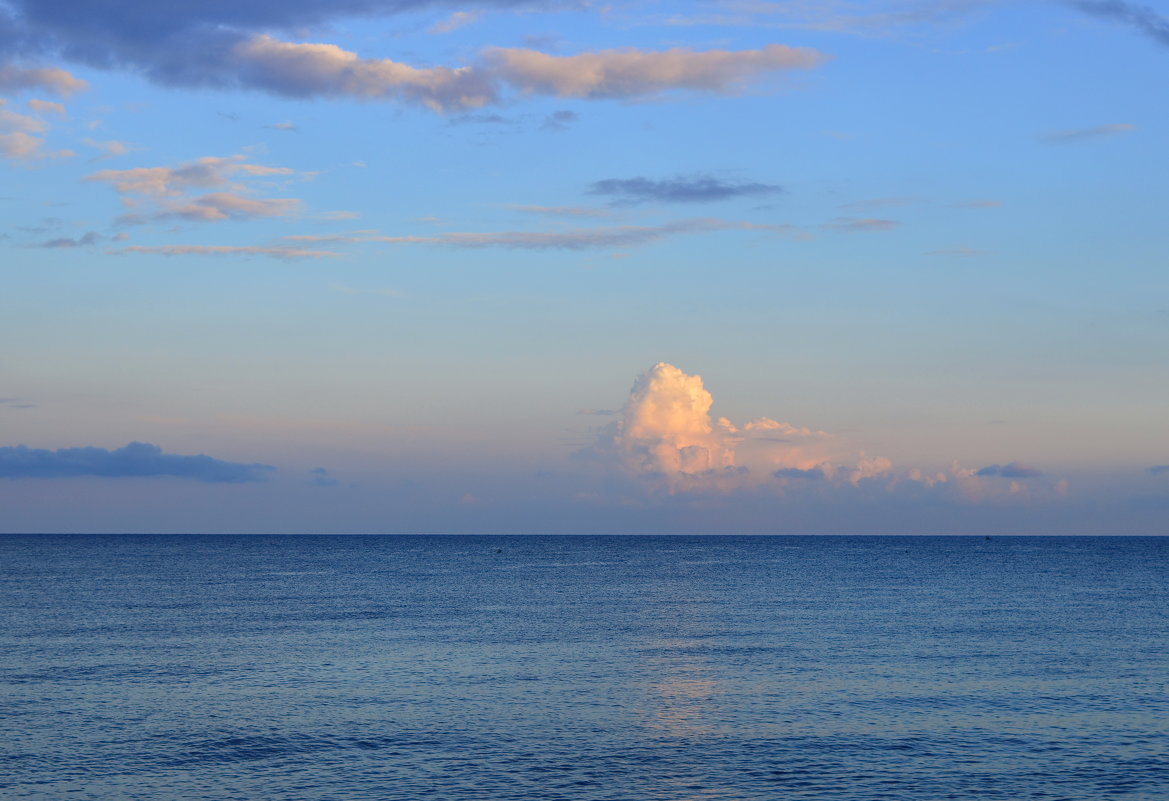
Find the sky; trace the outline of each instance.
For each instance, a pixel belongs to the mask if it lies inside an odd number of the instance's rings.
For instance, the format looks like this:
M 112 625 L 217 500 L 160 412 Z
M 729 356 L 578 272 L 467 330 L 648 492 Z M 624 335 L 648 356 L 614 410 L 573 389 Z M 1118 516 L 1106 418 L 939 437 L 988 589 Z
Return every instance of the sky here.
M 0 532 L 999 534 L 1169 534 L 1169 103 L 1169 6 L 1112 0 L 720 0 L 427 2 L 414 0 L 0 0 Z

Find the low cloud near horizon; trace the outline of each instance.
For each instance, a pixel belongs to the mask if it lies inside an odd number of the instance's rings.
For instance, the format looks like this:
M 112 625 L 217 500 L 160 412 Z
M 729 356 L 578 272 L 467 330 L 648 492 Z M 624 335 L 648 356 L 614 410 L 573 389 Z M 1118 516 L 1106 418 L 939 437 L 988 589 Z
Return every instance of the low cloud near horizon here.
M 159 446 L 141 442 L 132 442 L 124 447 L 112 450 L 96 447 L 63 448 L 58 450 L 34 449 L 23 445 L 0 447 L 0 478 L 17 479 L 43 479 L 80 477 L 84 476 L 118 478 L 167 476 L 209 483 L 245 483 L 263 480 L 265 473 L 277 469 L 269 465 L 231 462 L 204 455 L 165 454 Z
M 962 466 L 951 458 L 944 469 L 897 468 L 887 457 L 870 456 L 842 436 L 761 416 L 739 426 L 724 417 L 712 417 L 713 398 L 699 375 L 690 375 L 663 361 L 638 376 L 618 419 L 601 429 L 595 445 L 577 455 L 630 478 L 652 495 L 708 498 L 762 493 L 774 497 L 812 494 L 830 503 L 835 494 L 924 498 L 963 504 L 983 502 L 1023 502 L 1034 499 L 1056 500 L 1067 493 L 1066 481 L 1047 481 L 1038 470 L 1018 462 L 975 469 Z M 1043 479 L 1024 484 L 1018 479 Z

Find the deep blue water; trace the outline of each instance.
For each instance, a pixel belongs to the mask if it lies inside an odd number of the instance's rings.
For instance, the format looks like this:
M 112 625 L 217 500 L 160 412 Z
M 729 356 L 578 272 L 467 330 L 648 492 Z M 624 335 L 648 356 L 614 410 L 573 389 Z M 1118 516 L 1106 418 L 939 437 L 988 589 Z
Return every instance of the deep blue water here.
M 131 799 L 205 801 L 364 799 L 646 801 L 1041 799 L 1169 799 L 1169 538 L 747 538 L 0 536 L 0 795 L 7 799 Z

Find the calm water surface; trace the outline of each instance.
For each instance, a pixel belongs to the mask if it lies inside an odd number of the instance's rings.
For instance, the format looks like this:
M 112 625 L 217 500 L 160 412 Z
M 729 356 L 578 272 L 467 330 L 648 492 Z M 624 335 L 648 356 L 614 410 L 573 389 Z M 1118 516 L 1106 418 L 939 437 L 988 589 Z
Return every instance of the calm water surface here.
M 747 538 L 0 536 L 0 796 L 9 799 L 241 801 L 355 799 L 650 801 L 1037 799 L 1168 799 L 1169 791 L 1169 538 Z

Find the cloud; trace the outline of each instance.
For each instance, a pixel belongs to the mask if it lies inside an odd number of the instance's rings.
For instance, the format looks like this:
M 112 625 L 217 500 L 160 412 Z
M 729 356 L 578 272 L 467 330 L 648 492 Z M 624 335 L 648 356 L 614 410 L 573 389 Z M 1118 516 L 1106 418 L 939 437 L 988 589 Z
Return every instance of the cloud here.
M 516 124 L 516 121 L 495 113 L 489 114 L 462 114 L 450 118 L 447 123 L 449 126 L 470 125 L 511 125 Z
M 857 232 L 870 232 L 891 230 L 897 227 L 898 223 L 891 220 L 876 218 L 838 218 L 832 222 L 823 224 L 820 227 L 825 229 L 856 233 Z
M 661 180 L 638 177 L 626 179 L 606 179 L 594 182 L 588 190 L 589 194 L 612 196 L 614 205 L 634 205 L 649 202 L 674 203 L 695 203 L 721 201 L 738 197 L 749 197 L 782 193 L 783 189 L 778 186 L 754 182 L 740 183 L 727 182 L 708 175 L 693 175 Z
M 338 486 L 340 482 L 331 476 L 326 468 L 318 467 L 309 470 L 311 477 L 311 483 L 316 486 L 327 487 Z
M 48 114 L 52 114 L 58 116 L 64 116 L 66 112 L 65 106 L 60 103 L 33 98 L 27 101 L 26 106 L 35 113 L 43 115 Z
M 924 503 L 941 508 L 953 504 L 1017 504 L 1057 501 L 1067 495 L 1066 481 L 1044 479 L 1036 469 L 1020 464 L 994 465 L 979 471 L 952 462 L 948 468 L 930 470 L 897 468 L 886 458 L 867 455 L 841 436 L 760 416 L 741 426 L 712 414 L 713 399 L 700 378 L 662 361 L 638 376 L 617 419 L 600 429 L 594 445 L 576 454 L 578 463 L 603 470 L 598 498 L 618 498 L 617 502 L 648 506 L 661 503 L 697 504 L 696 508 L 737 508 L 739 504 L 771 503 L 779 499 L 791 504 Z
M 193 188 L 208 188 L 228 185 L 235 177 L 290 175 L 294 172 L 288 168 L 270 167 L 249 163 L 245 155 L 234 155 L 229 157 L 205 157 L 174 167 L 152 167 L 102 171 L 86 176 L 84 180 L 109 183 L 121 194 L 155 196 L 178 196 Z
M 260 255 L 285 260 L 319 259 L 340 257 L 339 253 L 329 251 L 277 246 L 272 247 L 258 246 L 169 245 L 159 246 L 131 246 L 115 251 L 116 254 L 136 253 L 141 254 L 155 254 L 167 256 L 202 255 L 224 256 L 241 255 Z
M 86 145 L 99 151 L 98 160 L 104 160 L 125 155 L 130 152 L 130 147 L 125 143 L 117 140 L 99 141 L 88 138 L 82 140 Z
M 228 157 L 206 157 L 174 167 L 141 167 L 122 170 L 103 170 L 87 176 L 83 180 L 108 184 L 123 197 L 123 205 L 130 210 L 118 217 L 120 223 L 135 224 L 170 219 L 204 222 L 286 216 L 295 213 L 300 207 L 300 200 L 295 198 L 259 198 L 248 196 L 255 189 L 248 182 L 256 179 L 291 176 L 294 170 L 251 163 L 243 154 Z M 220 191 L 195 194 L 196 190 L 215 189 Z
M 76 155 L 71 151 L 65 150 L 50 152 L 43 151 L 44 139 L 48 127 L 43 119 L 9 110 L 6 99 L 0 97 L 0 155 L 12 161 L 29 162 L 44 158 L 62 158 Z
M 582 98 L 639 98 L 676 90 L 728 93 L 757 77 L 774 71 L 811 68 L 825 58 L 814 50 L 774 44 L 745 51 L 672 49 L 664 51 L 610 50 L 559 57 L 528 48 L 490 48 L 471 65 L 416 67 L 384 58 L 365 58 L 330 43 L 283 41 L 273 32 L 319 30 L 331 21 L 345 17 L 384 15 L 416 11 L 429 5 L 423 0 L 253 0 L 235 3 L 149 3 L 144 0 L 123 0 L 115 9 L 85 0 L 9 0 L 0 9 L 0 47 L 33 55 L 58 57 L 104 69 L 129 69 L 159 84 L 257 89 L 290 97 L 339 97 L 406 102 L 445 112 L 478 108 L 498 101 L 501 86 L 520 92 Z M 531 0 L 489 0 L 471 9 L 458 9 L 430 30 L 444 33 L 471 22 L 490 9 L 580 7 L 576 0 L 536 3 Z M 36 86 L 66 94 L 84 85 L 61 70 L 30 70 L 9 65 L 0 80 L 18 88 Z
M 855 211 L 862 211 L 881 208 L 901 207 L 921 202 L 921 198 L 911 197 L 883 197 L 857 201 L 841 205 L 840 208 Z
M 475 64 L 453 68 L 442 66 L 418 68 L 388 59 L 364 59 L 333 44 L 285 42 L 262 33 L 232 46 L 228 55 L 232 70 L 230 82 L 290 97 L 347 97 L 370 100 L 394 100 L 423 106 L 437 112 L 467 111 L 498 103 L 503 85 L 522 93 L 591 99 L 627 99 L 647 97 L 677 90 L 729 93 L 759 75 L 778 70 L 813 67 L 824 59 L 817 51 L 774 44 L 753 51 L 695 51 L 678 48 L 665 51 L 611 50 L 559 56 L 524 48 L 488 48 Z
M 970 257 L 987 254 L 989 251 L 963 246 L 944 248 L 934 250 L 927 252 L 927 255 L 953 256 L 962 257 Z
M 1164 465 L 1160 465 L 1152 466 L 1148 468 L 1148 472 L 1153 475 L 1169 474 L 1169 464 Z
M 483 15 L 483 10 L 475 10 L 473 11 L 457 11 L 452 13 L 444 20 L 434 24 L 427 29 L 427 33 L 438 34 L 445 34 L 474 23 L 480 19 Z
M 815 468 L 804 470 L 797 468 L 783 468 L 774 472 L 773 476 L 777 478 L 790 478 L 814 480 L 821 480 L 828 477 L 827 473 L 821 468 Z
M 88 84 L 82 80 L 78 79 L 65 70 L 54 68 L 23 68 L 10 64 L 0 64 L 0 92 L 12 92 L 35 89 L 44 90 L 62 97 L 68 97 L 87 88 Z
M 995 476 L 1006 478 L 1031 478 L 1041 476 L 1041 472 L 1034 468 L 1018 462 L 1012 462 L 1005 465 L 994 464 L 984 467 L 976 471 L 975 475 L 982 477 Z
M 711 218 L 685 220 L 654 226 L 612 226 L 551 231 L 451 232 L 431 236 L 331 235 L 296 235 L 284 237 L 285 241 L 332 243 L 432 244 L 463 248 L 496 248 L 538 250 L 581 250 L 628 247 L 650 244 L 672 236 L 730 230 L 744 230 L 767 231 L 799 236 L 799 229 L 789 225 L 774 225 L 729 221 Z
M 489 77 L 472 67 L 450 68 L 445 67 L 417 68 L 387 59 L 364 59 L 335 45 L 283 42 L 263 34 L 236 45 L 230 52 L 237 68 L 236 79 L 242 85 L 266 90 L 279 95 L 302 98 L 329 96 L 345 96 L 366 99 L 393 99 L 423 105 L 435 111 L 444 111 L 479 108 L 496 100 L 496 91 Z
M 265 472 L 276 469 L 268 465 L 229 462 L 202 455 L 189 456 L 163 453 L 160 447 L 148 443 L 132 442 L 121 449 L 111 450 L 94 447 L 63 448 L 55 451 L 29 448 L 23 445 L 0 448 L 0 478 L 60 478 L 90 476 L 117 478 L 167 476 L 212 483 L 242 483 L 262 480 Z
M 268 129 L 293 132 L 299 131 L 299 127 L 290 121 L 286 120 L 281 122 L 266 126 Z
M 1042 139 L 1047 142 L 1054 144 L 1067 144 L 1095 139 L 1106 138 L 1128 133 L 1135 130 L 1135 126 L 1130 124 L 1109 124 L 1088 128 L 1062 131 L 1043 134 Z
M 524 205 L 517 204 L 509 207 L 513 210 L 532 214 L 562 217 L 578 217 L 599 218 L 610 217 L 614 215 L 610 210 L 587 207 Z
M 557 110 L 546 117 L 541 127 L 542 130 L 557 131 L 561 131 L 566 130 L 579 119 L 579 115 L 570 110 Z
M 1152 6 L 1135 4 L 1119 0 L 1072 0 L 1069 5 L 1095 16 L 1116 21 L 1129 26 L 1161 45 L 1169 47 L 1169 19 L 1158 13 Z
M 971 199 L 973 200 L 960 201 L 949 205 L 953 208 L 977 209 L 984 208 L 995 208 L 1000 207 L 1004 204 L 1001 201 L 989 199 Z
M 560 97 L 628 99 L 650 96 L 677 90 L 703 91 L 723 94 L 735 91 L 748 81 L 768 72 L 815 67 L 824 60 L 823 54 L 809 48 L 794 48 L 777 44 L 769 44 L 758 50 L 731 51 L 723 50 L 695 51 L 683 48 L 652 52 L 636 50 L 607 50 L 567 56 L 556 56 L 523 48 L 491 48 L 484 53 L 489 72 L 519 91 Z
M 62 237 L 48 240 L 37 245 L 37 247 L 53 249 L 60 248 L 72 248 L 93 246 L 103 239 L 101 235 L 94 231 L 90 231 L 78 238 Z
M 781 490 L 788 479 L 805 480 L 813 472 L 855 485 L 866 478 L 881 476 L 892 468 L 886 459 L 869 460 L 852 453 L 844 441 L 827 433 L 759 417 L 738 428 L 723 416 L 714 421 L 710 412 L 713 400 L 699 375 L 690 375 L 663 361 L 638 376 L 618 420 L 603 430 L 594 453 L 656 489 L 671 492 L 728 492 L 765 484 Z

